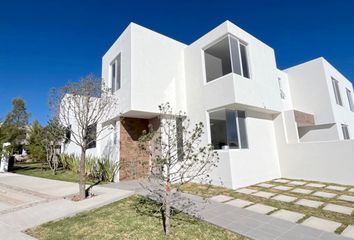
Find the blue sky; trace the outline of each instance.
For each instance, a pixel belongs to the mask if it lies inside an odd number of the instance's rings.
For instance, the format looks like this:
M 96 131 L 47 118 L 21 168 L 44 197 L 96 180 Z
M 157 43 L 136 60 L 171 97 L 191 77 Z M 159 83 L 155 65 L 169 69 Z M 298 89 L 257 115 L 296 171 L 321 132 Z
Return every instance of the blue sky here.
M 275 49 L 278 67 L 282 69 L 322 56 L 330 62 L 348 78 L 354 81 L 354 0 L 305 0 L 287 1 L 283 0 L 215 1 L 121 1 L 105 0 L 37 1 L 1 0 L 0 5 L 0 120 L 11 108 L 11 100 L 18 96 L 23 97 L 32 116 L 31 120 L 38 119 L 43 124 L 47 122 L 48 108 L 48 89 L 61 86 L 68 81 L 74 81 L 90 73 L 101 75 L 101 58 L 105 52 L 130 22 L 135 22 L 187 44 L 192 42 L 225 20 L 230 20 Z

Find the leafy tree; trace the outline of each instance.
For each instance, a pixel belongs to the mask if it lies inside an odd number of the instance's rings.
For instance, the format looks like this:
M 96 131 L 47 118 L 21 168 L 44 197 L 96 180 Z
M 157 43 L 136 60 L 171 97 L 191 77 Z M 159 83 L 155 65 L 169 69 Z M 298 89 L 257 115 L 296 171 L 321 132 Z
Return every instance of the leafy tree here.
M 202 138 L 204 131 L 203 123 L 199 122 L 192 127 L 190 125 L 190 120 L 181 113 L 175 114 L 168 103 L 159 106 L 160 112 L 160 125 L 159 129 L 153 129 L 151 125 L 149 132 L 144 132 L 139 141 L 140 148 L 150 155 L 151 160 L 150 173 L 147 183 L 142 185 L 150 192 L 151 197 L 161 203 L 161 210 L 165 235 L 167 239 L 171 232 L 171 204 L 173 200 L 173 194 L 179 191 L 180 187 L 185 184 L 192 181 L 198 181 L 204 183 L 210 182 L 209 173 L 218 163 L 218 156 L 211 145 L 203 145 Z
M 99 123 L 109 120 L 110 115 L 118 110 L 114 109 L 118 101 L 110 93 L 109 88 L 105 87 L 101 80 L 92 75 L 88 75 L 88 76 L 81 78 L 80 81 L 70 83 L 63 87 L 58 89 L 54 89 L 51 93 L 51 98 L 50 103 L 52 110 L 57 114 L 59 121 L 69 129 L 70 125 L 71 136 L 70 141 L 78 146 L 81 150 L 79 168 L 79 198 L 84 199 L 89 195 L 85 185 L 86 181 L 85 173 L 86 157 L 86 151 L 100 138 L 104 138 L 103 133 L 109 126 L 102 125 L 98 126 Z
M 4 122 L 1 127 L 2 137 L 0 144 L 7 142 L 11 143 L 9 150 L 12 155 L 15 150 L 21 149 L 23 143 L 26 138 L 26 128 L 28 124 L 28 120 L 30 115 L 26 109 L 24 100 L 21 98 L 15 98 L 12 102 L 12 109 L 7 115 Z
M 44 130 L 43 128 L 37 120 L 34 120 L 30 128 L 29 133 L 28 143 L 25 148 L 28 152 L 29 155 L 32 160 L 41 161 L 45 161 L 46 157 L 46 153 L 44 143 L 43 145 L 44 134 Z

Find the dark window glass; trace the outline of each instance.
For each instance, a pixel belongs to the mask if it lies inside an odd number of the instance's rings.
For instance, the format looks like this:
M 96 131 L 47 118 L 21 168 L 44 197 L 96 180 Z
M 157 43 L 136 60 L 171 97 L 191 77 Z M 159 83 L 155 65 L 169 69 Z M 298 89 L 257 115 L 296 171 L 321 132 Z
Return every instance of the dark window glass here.
M 243 76 L 247 78 L 251 77 L 249 75 L 248 61 L 247 58 L 246 46 L 242 44 L 240 44 L 241 59 L 242 63 Z
M 93 124 L 89 126 L 88 125 L 87 132 L 87 146 L 88 150 L 90 148 L 95 148 L 96 146 L 96 140 L 97 128 L 97 124 Z

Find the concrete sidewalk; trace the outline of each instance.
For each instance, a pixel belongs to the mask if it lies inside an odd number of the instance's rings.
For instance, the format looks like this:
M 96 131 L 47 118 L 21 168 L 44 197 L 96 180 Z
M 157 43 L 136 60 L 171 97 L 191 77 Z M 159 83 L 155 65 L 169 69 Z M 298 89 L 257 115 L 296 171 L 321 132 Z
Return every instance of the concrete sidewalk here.
M 91 210 L 122 199 L 132 195 L 135 191 L 130 191 L 118 189 L 107 188 L 99 186 L 93 187 L 92 191 L 96 196 L 92 198 L 77 202 L 72 201 L 66 197 L 78 192 L 78 184 L 68 182 L 52 180 L 15 174 L 7 173 L 5 174 L 0 174 L 0 206 L 2 206 L 2 211 L 0 208 L 0 239 L 34 239 L 23 233 L 24 230 L 38 226 L 49 221 L 57 220 L 74 215 L 80 212 Z
M 254 212 L 246 209 L 240 208 L 226 204 L 204 199 L 201 197 L 189 194 L 181 193 L 175 193 L 173 196 L 173 202 L 172 204 L 174 208 L 215 225 L 250 238 L 256 240 L 348 240 L 350 239 L 333 233 L 331 233 L 319 230 L 266 215 Z M 137 181 L 131 181 L 133 182 L 115 183 L 107 185 L 103 185 L 103 187 L 130 190 L 149 197 L 148 193 L 142 189 Z

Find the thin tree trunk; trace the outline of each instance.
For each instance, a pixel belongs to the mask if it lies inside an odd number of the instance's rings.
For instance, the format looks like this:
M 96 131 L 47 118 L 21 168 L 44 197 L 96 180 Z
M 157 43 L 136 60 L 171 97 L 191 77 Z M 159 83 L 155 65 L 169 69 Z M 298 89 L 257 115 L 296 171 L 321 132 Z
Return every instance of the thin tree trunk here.
M 86 150 L 83 148 L 81 148 L 81 154 L 79 166 L 79 195 L 81 200 L 85 199 L 86 198 L 86 194 L 85 177 L 85 156 Z
M 165 210 L 165 238 L 168 239 L 170 235 L 171 229 L 171 186 L 169 178 L 167 178 L 166 189 L 166 193 Z

